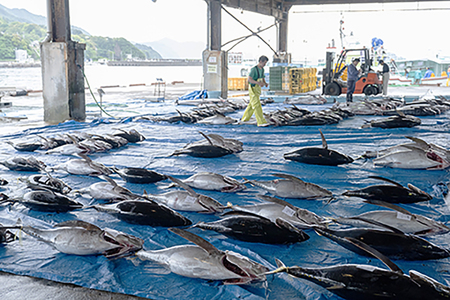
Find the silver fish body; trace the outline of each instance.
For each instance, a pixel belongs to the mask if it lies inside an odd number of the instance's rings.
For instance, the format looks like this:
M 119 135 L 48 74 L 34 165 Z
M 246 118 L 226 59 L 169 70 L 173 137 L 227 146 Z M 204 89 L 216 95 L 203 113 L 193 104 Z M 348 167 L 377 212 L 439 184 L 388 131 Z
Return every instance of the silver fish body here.
M 328 222 L 323 218 L 316 214 L 305 209 L 297 208 L 294 209 L 290 207 L 281 205 L 274 203 L 263 203 L 255 205 L 232 206 L 232 209 L 236 211 L 240 211 L 252 213 L 266 218 L 274 222 L 279 218 L 283 219 L 287 221 L 296 227 L 301 228 L 307 228 L 313 225 L 322 225 Z
M 46 154 L 51 154 L 70 155 L 74 155 L 87 153 L 91 153 L 90 149 L 86 147 L 76 144 L 65 144 L 52 149 L 46 151 Z
M 207 190 L 212 190 L 226 192 L 235 192 L 246 188 L 245 185 L 232 178 L 218 174 L 210 172 L 200 172 L 182 181 L 192 188 Z
M 401 151 L 390 153 L 375 159 L 373 161 L 374 166 L 389 167 L 393 168 L 412 169 L 432 169 L 436 170 L 440 169 L 444 169 L 450 166 L 450 165 L 446 160 L 438 159 L 437 160 L 430 158 L 430 154 L 420 149 L 416 149 L 418 150 Z
M 372 227 L 379 228 L 381 227 L 369 222 L 374 221 L 381 224 L 396 228 L 404 233 L 414 234 L 423 236 L 449 233 L 450 228 L 440 222 L 438 222 L 424 216 L 413 214 L 410 215 L 395 211 L 377 210 L 379 211 L 370 211 L 354 217 L 342 218 L 342 217 L 335 219 L 338 223 L 350 225 L 357 227 Z
M 103 230 L 94 225 L 81 221 L 70 221 L 61 223 L 50 229 L 40 229 L 27 226 L 23 227 L 23 231 L 49 244 L 62 253 L 77 255 L 96 255 L 103 254 L 108 257 L 115 257 L 123 255 L 127 252 L 141 250 L 143 242 L 141 239 L 113 230 L 107 229 Z
M 134 194 L 129 190 L 123 187 L 116 185 L 114 185 L 108 182 L 99 182 L 89 186 L 88 188 L 82 189 L 78 191 L 83 194 L 85 193 L 89 194 L 92 198 L 99 200 L 120 200 L 135 199 L 139 197 Z
M 150 199 L 162 203 L 175 210 L 185 211 L 206 212 L 210 212 L 223 211 L 224 207 L 220 203 L 213 199 L 207 196 L 203 195 L 193 195 L 186 191 L 173 191 L 157 195 L 151 194 L 145 196 Z
M 135 254 L 142 260 L 149 260 L 166 265 L 174 273 L 183 276 L 193 278 L 198 278 L 208 280 L 221 280 L 230 283 L 247 283 L 252 280 L 264 280 L 264 275 L 262 275 L 267 269 L 263 266 L 237 253 L 229 251 L 221 252 L 221 255 L 212 255 L 200 247 L 193 245 L 180 245 L 161 250 L 147 251 L 141 250 Z M 231 263 L 238 267 L 245 272 L 239 274 L 232 271 L 231 268 L 227 267 Z
M 59 166 L 58 169 L 62 169 L 73 175 L 86 175 L 90 176 L 109 175 L 113 172 L 103 165 L 98 163 L 93 162 L 89 162 L 83 159 L 73 159 Z
M 310 198 L 331 197 L 333 193 L 313 183 L 301 182 L 297 180 L 294 181 L 289 179 L 274 179 L 276 180 L 264 181 L 249 180 L 250 183 L 267 191 L 276 196 L 286 198 L 293 198 L 306 199 Z

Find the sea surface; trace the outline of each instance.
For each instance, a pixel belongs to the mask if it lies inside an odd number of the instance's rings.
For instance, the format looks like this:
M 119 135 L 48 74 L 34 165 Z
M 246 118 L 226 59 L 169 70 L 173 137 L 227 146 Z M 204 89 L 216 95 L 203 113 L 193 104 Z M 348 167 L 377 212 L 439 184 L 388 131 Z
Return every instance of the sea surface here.
M 98 88 L 102 86 L 120 85 L 125 86 L 132 84 L 142 84 L 140 83 L 150 84 L 160 79 L 168 83 L 175 81 L 183 81 L 186 83 L 199 83 L 203 82 L 203 75 L 202 66 L 190 66 L 182 67 L 172 66 L 156 67 L 152 66 L 150 67 L 142 66 L 138 67 L 132 66 L 111 67 L 106 65 L 85 65 L 85 75 L 92 88 Z M 42 79 L 41 68 L 37 67 L 32 68 L 0 68 L 0 87 L 15 87 L 19 89 L 32 90 L 42 90 Z

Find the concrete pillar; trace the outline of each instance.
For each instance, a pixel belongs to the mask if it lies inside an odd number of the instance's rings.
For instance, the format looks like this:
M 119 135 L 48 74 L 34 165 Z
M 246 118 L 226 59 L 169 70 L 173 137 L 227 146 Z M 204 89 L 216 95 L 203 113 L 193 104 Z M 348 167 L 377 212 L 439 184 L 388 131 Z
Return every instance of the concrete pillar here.
M 41 54 L 42 75 L 44 106 L 44 121 L 52 124 L 56 124 L 68 120 L 84 121 L 86 117 L 85 106 L 85 91 L 83 71 L 84 71 L 84 56 L 85 44 L 78 43 L 71 40 L 70 22 L 69 15 L 69 0 L 47 0 L 49 34 L 46 40 L 40 44 Z
M 203 60 L 204 87 L 208 92 L 208 96 L 213 98 L 217 98 L 219 96 L 224 99 L 228 98 L 227 97 L 228 87 L 228 70 L 227 66 L 228 58 L 227 53 L 223 51 L 211 50 L 204 50 L 203 53 Z
M 221 0 L 210 0 L 208 3 L 208 41 L 209 48 L 204 51 L 202 56 L 204 81 L 204 87 L 208 92 L 209 96 L 227 98 L 228 88 L 227 52 L 221 51 Z

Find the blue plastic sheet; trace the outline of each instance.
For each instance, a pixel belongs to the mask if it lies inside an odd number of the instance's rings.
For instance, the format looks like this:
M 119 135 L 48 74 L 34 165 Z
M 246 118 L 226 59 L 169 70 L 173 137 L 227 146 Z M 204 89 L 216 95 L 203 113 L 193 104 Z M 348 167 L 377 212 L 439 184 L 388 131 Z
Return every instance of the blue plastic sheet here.
M 295 205 L 327 217 L 352 216 L 371 210 L 383 209 L 363 202 L 358 198 L 346 198 L 339 195 L 345 191 L 381 183 L 368 177 L 372 175 L 382 176 L 396 181 L 405 186 L 411 183 L 433 196 L 432 201 L 402 206 L 413 213 L 421 214 L 449 225 L 449 209 L 443 198 L 443 185 L 449 181 L 448 171 L 406 170 L 374 167 L 371 160 L 359 159 L 353 163 L 336 167 L 311 165 L 285 160 L 283 154 L 305 146 L 321 146 L 319 127 L 328 140 L 328 147 L 356 158 L 368 150 L 378 150 L 409 141 L 404 136 L 417 137 L 450 149 L 449 114 L 435 117 L 421 117 L 422 125 L 412 128 L 388 129 L 373 128 L 359 129 L 364 122 L 377 117 L 353 117 L 334 125 L 315 127 L 258 127 L 250 125 L 230 125 L 216 126 L 196 124 L 172 124 L 130 119 L 118 121 L 105 119 L 84 123 L 70 121 L 59 125 L 27 130 L 18 134 L 1 136 L 1 141 L 35 138 L 37 134 L 47 136 L 76 131 L 94 132 L 100 134 L 114 132 L 113 128 L 136 129 L 146 137 L 145 141 L 107 152 L 90 155 L 93 160 L 109 166 L 124 167 L 143 167 L 181 179 L 203 171 L 213 172 L 239 179 L 272 180 L 272 173 L 287 173 L 321 186 L 333 192 L 337 199 L 329 204 L 321 200 L 306 200 L 284 199 Z M 132 257 L 125 259 L 109 260 L 102 256 L 79 256 L 62 254 L 46 244 L 24 234 L 22 239 L 0 247 L 0 270 L 17 274 L 29 275 L 83 286 L 155 299 L 301 299 L 316 300 L 341 298 L 312 283 L 282 274 L 267 276 L 267 283 L 239 286 L 183 277 L 169 272 L 161 265 Z M 291 245 L 270 245 L 233 240 L 217 233 L 194 228 L 188 230 L 201 236 L 221 250 L 231 250 L 242 254 L 270 268 L 275 269 L 275 257 L 289 266 L 295 265 L 314 268 L 346 263 L 357 263 L 385 267 L 380 261 L 360 256 L 311 231 L 307 231 L 311 238 L 304 242 Z M 109 215 L 89 208 L 66 213 L 46 213 L 30 210 L 19 204 L 0 207 L 0 223 L 11 226 L 20 218 L 23 224 L 46 228 L 65 220 L 80 219 L 104 227 L 113 228 L 144 239 L 144 249 L 149 250 L 190 243 L 163 228 L 127 224 Z M 219 134 L 226 138 L 238 139 L 244 143 L 244 152 L 213 159 L 186 156 L 170 157 L 173 151 L 202 138 L 198 131 Z M 410 262 L 395 260 L 404 272 L 414 269 L 450 286 L 450 258 L 438 260 Z M 261 203 L 255 196 L 265 191 L 249 185 L 247 190 L 236 193 L 225 193 L 197 190 L 197 192 L 210 196 L 222 203 L 244 204 Z M 0 190 L 13 198 L 25 194 L 25 185 L 15 180 L 19 176 L 30 176 L 25 172 L 14 172 L 0 166 L 0 176 L 11 182 Z M 111 175 L 117 182 L 136 193 L 163 193 L 169 181 L 143 185 L 127 183 L 116 175 Z M 52 173 L 76 190 L 100 181 L 94 177 L 70 175 L 61 171 Z M 56 155 L 44 155 L 41 150 L 30 154 L 52 167 L 71 159 L 71 157 Z M 194 222 L 218 220 L 219 216 L 214 215 L 180 212 Z M 16 151 L 5 143 L 0 143 L 0 160 L 13 155 L 29 155 Z M 450 249 L 448 235 L 427 237 L 428 241 Z M 265 112 L 281 107 L 279 102 L 264 107 Z M 77 198 L 85 205 L 96 204 L 96 200 Z M 236 112 L 230 116 L 238 118 L 243 112 Z
M 208 98 L 208 95 L 207 90 L 196 90 L 192 92 L 191 92 L 179 97 L 178 99 L 181 100 L 193 100 L 197 99 Z

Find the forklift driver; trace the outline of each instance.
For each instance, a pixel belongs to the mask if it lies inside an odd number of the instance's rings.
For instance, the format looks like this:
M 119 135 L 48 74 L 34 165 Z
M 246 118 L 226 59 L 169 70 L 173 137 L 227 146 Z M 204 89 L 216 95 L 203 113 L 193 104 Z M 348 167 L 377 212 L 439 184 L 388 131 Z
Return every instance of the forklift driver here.
M 348 102 L 352 102 L 353 98 L 353 94 L 355 90 L 355 85 L 357 81 L 358 81 L 360 76 L 360 72 L 356 68 L 360 61 L 360 59 L 358 58 L 354 58 L 351 64 L 350 63 L 347 69 L 347 71 L 348 78 L 347 79 L 347 94 L 346 101 Z

